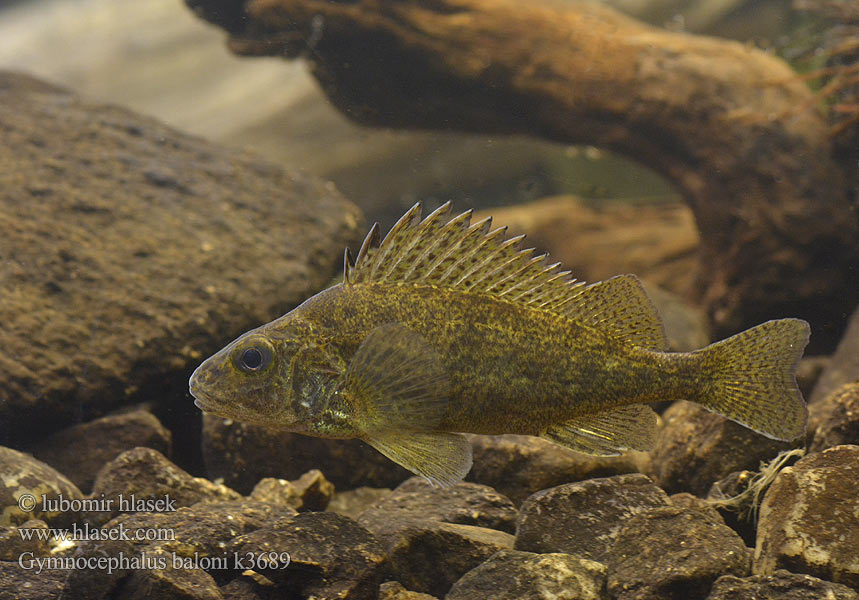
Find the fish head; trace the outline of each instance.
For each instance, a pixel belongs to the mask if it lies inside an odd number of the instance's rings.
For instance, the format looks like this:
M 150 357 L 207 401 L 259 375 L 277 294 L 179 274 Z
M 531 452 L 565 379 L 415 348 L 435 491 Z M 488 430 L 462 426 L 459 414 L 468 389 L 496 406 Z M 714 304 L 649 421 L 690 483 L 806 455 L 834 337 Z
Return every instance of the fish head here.
M 299 358 L 305 354 L 309 342 L 296 332 L 292 335 L 284 333 L 284 327 L 273 327 L 269 324 L 244 334 L 202 363 L 193 373 L 189 382 L 189 391 L 195 399 L 195 405 L 208 414 L 250 423 L 274 426 L 291 431 L 304 432 L 307 428 L 307 403 L 296 396 L 295 368 Z

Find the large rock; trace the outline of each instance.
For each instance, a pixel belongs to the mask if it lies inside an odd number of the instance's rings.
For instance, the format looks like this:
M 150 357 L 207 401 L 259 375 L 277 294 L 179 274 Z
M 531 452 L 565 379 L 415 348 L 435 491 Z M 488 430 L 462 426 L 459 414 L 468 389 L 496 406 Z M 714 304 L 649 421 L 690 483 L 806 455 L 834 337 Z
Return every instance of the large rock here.
M 277 521 L 296 515 L 295 509 L 246 499 L 240 500 L 204 502 L 169 512 L 145 512 L 120 515 L 103 526 L 102 532 L 126 532 L 145 531 L 149 539 L 129 541 L 93 538 L 79 543 L 73 554 L 76 560 L 95 560 L 100 556 L 116 562 L 112 570 L 102 568 L 76 569 L 70 572 L 66 580 L 65 593 L 69 600 L 100 600 L 119 596 L 119 591 L 130 594 L 149 585 L 159 589 L 193 587 L 195 581 L 211 596 L 213 583 L 199 572 L 201 567 L 222 578 L 236 569 L 236 562 L 227 550 L 229 543 L 238 536 L 272 525 Z M 145 569 L 159 572 L 146 575 L 139 574 L 130 581 L 126 581 L 137 566 L 121 560 L 149 556 L 152 560 Z M 187 570 L 193 572 L 186 578 L 176 570 Z
M 355 519 L 378 502 L 390 494 L 391 490 L 387 488 L 381 488 L 362 487 L 342 492 L 336 492 L 325 510 Z
M 363 441 L 315 438 L 206 415 L 203 424 L 203 455 L 208 476 L 212 479 L 222 479 L 225 484 L 243 493 L 249 493 L 260 480 L 266 477 L 296 479 L 309 470 L 320 469 L 339 491 L 365 486 L 374 487 L 393 487 L 411 476 L 410 472 L 385 457 Z
M 484 600 L 490 597 L 494 600 L 518 600 L 528 598 L 567 600 L 603 600 L 607 597 L 604 591 L 606 566 L 598 562 L 567 554 L 557 553 L 537 554 L 519 551 L 502 550 L 461 577 L 446 596 L 444 600 Z
M 108 416 L 64 429 L 32 446 L 33 454 L 66 475 L 82 490 L 90 491 L 97 472 L 107 463 L 123 452 L 138 447 L 150 447 L 169 457 L 171 452 L 171 433 L 147 410 L 135 410 L 130 412 Z
M 148 448 L 136 448 L 121 454 L 102 469 L 96 477 L 91 497 L 104 503 L 105 511 L 89 511 L 84 516 L 84 520 L 92 525 L 100 526 L 119 514 L 127 512 L 169 512 L 207 500 L 237 500 L 241 495 L 228 487 L 202 478 L 194 477 L 171 462 L 155 450 Z
M 656 445 L 652 453 L 649 473 L 657 484 L 669 493 L 689 492 L 699 496 L 705 496 L 714 482 L 735 471 L 748 470 L 757 470 L 761 461 L 773 458 L 781 451 L 791 448 L 793 444 L 769 439 L 725 418 L 710 412 L 699 406 L 685 401 L 679 401 L 670 406 L 663 414 L 664 425 L 659 432 Z
M 48 527 L 45 522 L 37 519 L 32 519 L 18 526 L 12 526 L 0 527 L 0 561 L 16 561 L 26 552 L 30 558 L 50 556 L 50 548 L 48 539 L 43 539 L 36 530 L 46 531 Z M 29 530 L 25 537 L 22 530 Z
M 809 433 L 813 436 L 809 451 L 818 452 L 833 446 L 850 444 L 859 445 L 859 379 L 833 391 L 825 398 L 809 406 Z
M 458 578 L 500 549 L 512 549 L 514 541 L 513 533 L 517 512 L 510 500 L 487 486 L 464 482 L 448 488 L 433 487 L 422 478 L 413 477 L 388 494 L 359 516 L 359 523 L 375 534 L 385 546 L 392 575 L 409 589 L 442 597 Z
M 159 569 L 150 567 L 135 570 L 119 588 L 118 597 L 127 598 L 131 600 L 224 600 L 213 576 L 201 568 L 173 567 L 173 556 L 163 551 L 152 551 L 145 554 L 149 565 L 159 565 Z
M 649 463 L 649 454 L 644 452 L 631 452 L 615 457 L 600 457 L 575 452 L 541 438 L 510 434 L 506 435 L 488 436 L 477 435 L 471 436 L 474 460 L 473 467 L 467 476 L 467 480 L 491 486 L 509 498 L 518 505 L 530 495 L 541 490 L 567 483 L 593 478 L 644 471 Z
M 26 454 L 0 446 L 0 527 L 24 523 L 32 519 L 43 520 L 55 526 L 67 526 L 77 519 L 81 507 L 75 505 L 83 499 L 83 494 L 71 481 L 48 465 Z
M 723 576 L 716 581 L 707 600 L 851 600 L 859 600 L 859 594 L 846 586 L 826 581 L 807 575 L 791 573 L 785 570 L 777 570 L 773 575 L 761 575 L 742 578 L 730 575 Z
M 856 492 L 856 483 L 859 479 L 859 446 L 846 445 L 829 448 L 820 453 L 809 455 L 781 472 L 765 495 L 761 507 L 754 561 L 754 573 L 768 575 L 782 568 L 793 572 L 809 574 L 859 589 L 859 497 Z
M 37 573 L 37 564 L 24 561 L 28 568 L 22 568 L 16 559 L 15 561 L 0 561 L 0 600 L 44 600 L 48 598 L 59 598 L 63 588 L 63 583 L 66 573 L 60 570 L 49 570 Z
M 809 399 L 811 405 L 823 400 L 842 385 L 859 380 L 859 307 L 857 307 L 850 318 L 846 329 L 834 353 L 821 374 L 815 386 Z
M 254 488 L 250 496 L 253 499 L 281 506 L 288 506 L 300 511 L 321 511 L 326 509 L 334 493 L 334 487 L 319 470 L 311 470 L 292 482 L 283 479 L 267 478 L 262 479 Z
M 376 520 L 365 523 L 385 547 L 389 573 L 408 589 L 443 597 L 454 583 L 467 572 L 483 562 L 499 550 L 512 550 L 515 536 L 498 530 L 406 516 L 394 513 L 387 521 Z
M 408 590 L 398 582 L 394 581 L 390 581 L 382 584 L 379 590 L 379 600 L 437 600 L 435 597 L 428 594 Z
M 717 514 L 673 506 L 652 509 L 631 518 L 620 531 L 609 560 L 607 587 L 610 595 L 617 600 L 682 600 L 705 597 L 715 580 L 723 575 L 745 576 L 749 573 L 751 562 L 749 554 L 741 538 L 723 522 Z
M 447 488 L 434 487 L 421 477 L 413 477 L 406 481 L 370 508 L 361 514 L 358 521 L 372 530 L 372 523 L 379 522 L 383 523 L 393 517 L 412 517 L 489 528 L 514 533 L 518 513 L 512 502 L 504 496 L 487 486 L 464 482 Z
M 229 553 L 235 552 L 245 560 L 246 567 L 255 570 L 292 594 L 303 597 L 350 600 L 375 600 L 383 574 L 384 553 L 380 544 L 371 533 L 350 519 L 330 512 L 302 513 L 279 521 L 270 527 L 236 537 L 229 546 Z M 288 553 L 288 562 L 283 562 L 279 558 L 282 553 Z M 272 557 L 267 566 L 263 559 L 267 557 Z M 251 560 L 257 561 L 256 566 L 248 566 Z
M 322 287 L 340 264 L 344 245 L 357 242 L 361 232 L 359 211 L 329 184 L 286 170 L 246 153 L 224 149 L 121 108 L 84 101 L 67 91 L 21 75 L 2 72 L 0 76 L 0 165 L 0 280 L 4 291 L 0 311 L 0 443 L 29 440 L 69 424 L 94 417 L 138 398 L 138 390 L 161 389 L 184 390 L 190 368 L 242 331 L 274 318 Z M 189 415 L 196 410 L 185 400 Z
M 539 553 L 567 553 L 602 562 L 609 556 L 618 534 L 626 522 L 635 515 L 657 507 L 670 505 L 669 497 L 642 474 L 628 474 L 567 484 L 539 492 L 531 496 L 522 504 L 518 521 L 515 549 Z

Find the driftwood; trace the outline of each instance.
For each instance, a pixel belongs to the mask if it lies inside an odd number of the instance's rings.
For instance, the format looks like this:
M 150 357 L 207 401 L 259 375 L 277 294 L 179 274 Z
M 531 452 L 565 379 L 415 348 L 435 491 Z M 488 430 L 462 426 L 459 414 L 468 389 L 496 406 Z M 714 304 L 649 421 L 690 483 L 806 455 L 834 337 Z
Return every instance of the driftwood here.
M 857 218 L 848 201 L 845 177 L 831 157 L 826 123 L 809 107 L 811 93 L 788 66 L 775 57 L 735 42 L 674 33 L 646 26 L 601 6 L 494 0 L 187 0 L 200 15 L 228 29 L 232 51 L 247 55 L 305 56 L 330 100 L 355 121 L 378 126 L 529 134 L 560 142 L 594 144 L 632 157 L 670 178 L 693 209 L 702 240 L 698 293 L 721 335 L 768 318 L 791 315 L 811 319 L 818 344 L 833 334 L 859 299 Z

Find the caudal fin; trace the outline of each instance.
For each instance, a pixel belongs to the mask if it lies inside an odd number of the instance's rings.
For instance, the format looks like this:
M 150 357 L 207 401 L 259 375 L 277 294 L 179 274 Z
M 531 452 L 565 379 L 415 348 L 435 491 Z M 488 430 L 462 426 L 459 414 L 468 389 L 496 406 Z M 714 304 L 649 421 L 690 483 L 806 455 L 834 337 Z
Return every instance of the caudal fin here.
M 704 383 L 697 402 L 710 410 L 746 426 L 770 438 L 787 441 L 797 439 L 805 434 L 807 419 L 807 408 L 795 380 L 796 367 L 808 341 L 810 331 L 808 323 L 799 319 L 784 319 L 769 321 L 693 353 L 700 356 L 700 367 L 710 378 L 709 383 Z

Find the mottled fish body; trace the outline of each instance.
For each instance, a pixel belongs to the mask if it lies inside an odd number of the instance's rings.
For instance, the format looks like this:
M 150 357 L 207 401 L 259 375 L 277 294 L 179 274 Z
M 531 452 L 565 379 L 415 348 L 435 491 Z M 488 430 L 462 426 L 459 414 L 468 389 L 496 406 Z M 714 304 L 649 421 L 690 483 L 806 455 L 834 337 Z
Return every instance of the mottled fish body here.
M 347 253 L 343 283 L 321 292 L 281 318 L 245 334 L 200 366 L 191 378 L 191 392 L 204 412 L 323 437 L 364 439 L 394 461 L 440 484 L 452 484 L 464 477 L 471 465 L 471 449 L 461 433 L 497 434 L 514 433 L 539 436 L 581 452 L 604 455 L 653 447 L 657 418 L 646 403 L 687 398 L 772 438 L 790 440 L 804 435 L 807 412 L 793 374 L 808 338 L 808 324 L 795 318 L 771 321 L 689 354 L 668 352 L 660 319 L 637 279 L 629 274 L 589 285 L 570 279 L 568 273 L 517 247 L 520 238 L 505 239 L 503 229 L 489 231 L 489 220 L 471 224 L 469 212 L 450 219 L 448 204 L 421 221 L 419 205 L 408 212 L 381 243 L 374 226 L 353 263 Z

